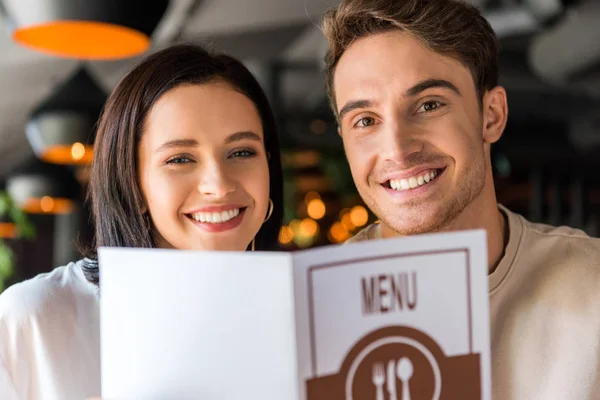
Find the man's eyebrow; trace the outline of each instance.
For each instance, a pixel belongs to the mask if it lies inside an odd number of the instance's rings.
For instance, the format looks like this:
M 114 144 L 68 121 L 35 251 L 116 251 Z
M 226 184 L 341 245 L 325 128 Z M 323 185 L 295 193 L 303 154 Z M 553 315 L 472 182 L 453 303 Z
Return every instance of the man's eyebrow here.
M 250 131 L 241 131 L 232 134 L 225 139 L 225 144 L 229 144 L 235 142 L 243 140 L 252 140 L 260 142 L 262 142 L 262 140 L 261 136 L 254 132 Z
M 178 139 L 174 140 L 168 141 L 164 143 L 156 149 L 156 152 L 160 152 L 166 150 L 175 148 L 188 147 L 196 147 L 200 144 L 194 139 Z
M 441 79 L 428 79 L 418 83 L 407 90 L 404 97 L 413 97 L 428 89 L 435 88 L 442 88 L 449 89 L 460 96 L 461 94 L 457 87 L 449 81 Z M 344 116 L 349 112 L 356 109 L 371 107 L 373 104 L 372 100 L 362 99 L 357 100 L 353 100 L 346 103 L 339 112 L 338 120 L 342 120 Z
M 339 120 L 343 119 L 344 115 L 353 110 L 372 106 L 372 101 L 368 100 L 353 100 L 355 101 L 350 101 L 345 104 L 341 109 L 339 113 Z
M 417 84 L 410 88 L 406 92 L 406 97 L 411 97 L 415 96 L 428 89 L 433 88 L 444 88 L 449 89 L 453 91 L 460 96 L 461 94 L 457 87 L 449 81 L 441 79 L 427 79 Z

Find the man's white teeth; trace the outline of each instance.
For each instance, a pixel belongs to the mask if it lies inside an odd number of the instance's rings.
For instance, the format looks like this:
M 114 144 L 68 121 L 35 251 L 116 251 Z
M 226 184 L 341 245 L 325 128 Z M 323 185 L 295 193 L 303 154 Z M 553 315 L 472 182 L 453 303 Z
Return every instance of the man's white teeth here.
M 412 189 L 422 186 L 428 183 L 435 178 L 438 174 L 436 170 L 431 170 L 433 171 L 426 172 L 418 176 L 414 176 L 407 179 L 390 180 L 390 188 L 400 191 Z
M 194 220 L 204 223 L 223 223 L 228 221 L 234 218 L 239 215 L 241 209 L 231 209 L 226 211 L 218 212 L 201 212 L 195 213 L 191 215 Z

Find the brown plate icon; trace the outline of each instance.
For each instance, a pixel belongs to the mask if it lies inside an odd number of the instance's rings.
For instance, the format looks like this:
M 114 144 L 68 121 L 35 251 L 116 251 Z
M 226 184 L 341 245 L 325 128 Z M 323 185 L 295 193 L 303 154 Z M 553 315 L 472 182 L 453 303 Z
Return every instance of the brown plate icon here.
M 441 348 L 429 335 L 410 327 L 397 326 L 380 329 L 369 334 L 357 342 L 348 353 L 337 374 L 316 377 L 307 381 L 307 399 L 312 400 L 447 400 L 477 400 L 481 399 L 480 355 L 475 353 L 449 357 L 444 354 Z
M 350 400 L 366 399 L 389 400 L 439 400 L 442 386 L 441 371 L 435 356 L 423 345 L 414 339 L 403 337 L 388 337 L 373 342 L 358 354 L 350 368 L 346 378 L 345 389 L 345 399 Z

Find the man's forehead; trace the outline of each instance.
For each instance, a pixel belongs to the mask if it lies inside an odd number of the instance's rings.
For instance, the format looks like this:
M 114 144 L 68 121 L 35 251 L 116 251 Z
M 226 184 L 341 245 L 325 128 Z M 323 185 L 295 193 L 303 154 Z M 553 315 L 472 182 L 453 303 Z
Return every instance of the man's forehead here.
M 333 77 L 333 84 L 337 99 L 351 95 L 357 95 L 366 92 L 379 92 L 383 89 L 391 89 L 404 91 L 416 84 L 426 79 L 443 79 L 451 82 L 458 86 L 461 80 L 470 79 L 470 71 L 457 60 L 437 53 L 424 46 L 421 42 L 410 35 L 397 31 L 362 38 L 353 43 L 340 58 Z

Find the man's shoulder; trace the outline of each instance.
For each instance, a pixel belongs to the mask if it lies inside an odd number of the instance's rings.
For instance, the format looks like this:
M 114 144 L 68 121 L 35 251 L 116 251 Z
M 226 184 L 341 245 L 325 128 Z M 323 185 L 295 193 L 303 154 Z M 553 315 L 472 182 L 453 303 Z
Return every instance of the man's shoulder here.
M 518 216 L 522 223 L 523 229 L 518 251 L 514 263 L 511 282 L 520 282 L 528 288 L 528 296 L 532 299 L 547 299 L 543 302 L 559 302 L 555 305 L 561 309 L 580 309 L 591 304 L 596 308 L 600 301 L 600 239 L 591 237 L 581 230 L 566 226 L 554 226 L 530 222 L 523 217 Z
M 370 240 L 376 239 L 380 239 L 382 237 L 381 234 L 380 224 L 376 223 L 369 225 L 358 232 L 344 243 L 353 243 Z
M 77 292 L 79 292 L 83 284 L 81 271 L 77 263 L 71 263 L 65 266 L 58 267 L 50 272 L 40 274 L 30 279 L 13 285 L 5 290 L 0 296 L 0 320 L 18 324 L 37 315 L 44 315 L 63 305 L 72 301 Z
M 568 226 L 555 226 L 544 224 L 531 222 L 522 217 L 520 217 L 523 222 L 524 238 L 524 244 L 526 252 L 530 247 L 533 251 L 545 249 L 547 253 L 564 256 L 566 259 L 571 258 L 584 260 L 587 259 L 591 263 L 600 267 L 600 238 L 591 237 L 582 230 Z
M 536 233 L 536 234 L 545 236 L 552 237 L 560 236 L 569 238 L 582 239 L 600 240 L 600 239 L 591 237 L 586 233 L 580 229 L 565 225 L 556 226 L 542 223 L 538 223 L 532 222 L 528 220 L 525 217 L 521 216 L 520 217 L 523 222 L 524 226 L 528 231 Z

